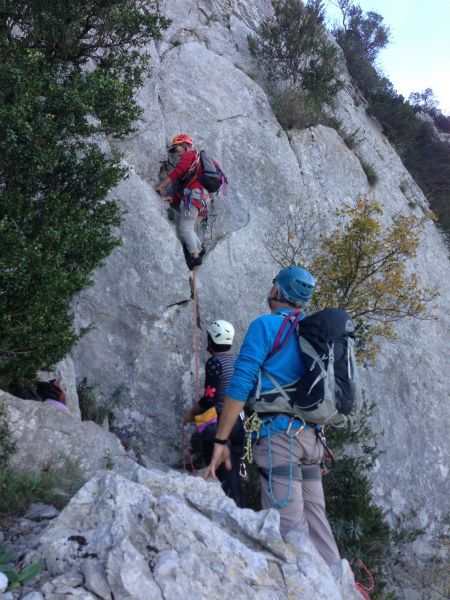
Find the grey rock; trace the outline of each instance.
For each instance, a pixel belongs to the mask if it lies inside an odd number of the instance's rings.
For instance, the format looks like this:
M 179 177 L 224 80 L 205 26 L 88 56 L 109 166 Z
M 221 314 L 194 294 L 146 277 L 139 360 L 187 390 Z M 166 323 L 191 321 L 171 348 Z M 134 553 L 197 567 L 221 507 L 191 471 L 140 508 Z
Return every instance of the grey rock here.
M 44 597 L 41 592 L 37 591 L 33 591 L 23 596 L 21 600 L 44 600 Z
M 0 593 L 2 593 L 7 589 L 8 585 L 8 579 L 7 577 L 4 573 L 0 572 Z
M 55 587 L 49 580 L 42 585 L 41 590 L 47 600 L 47 597 L 54 593 Z
M 22 561 L 22 566 L 25 567 L 29 565 L 39 561 L 42 558 L 40 553 L 36 550 L 35 549 L 28 551 Z
M 57 518 L 50 522 L 41 542 L 47 565 L 51 573 L 82 572 L 85 578 L 84 586 L 102 597 L 101 589 L 89 582 L 93 568 L 97 573 L 100 565 L 102 583 L 118 597 L 124 600 L 141 600 L 177 597 L 213 600 L 225 597 L 256 598 L 276 600 L 287 597 L 296 598 L 358 599 L 352 577 L 338 584 L 308 538 L 294 538 L 285 544 L 279 535 L 279 514 L 275 511 L 257 512 L 238 509 L 216 484 L 173 471 L 149 470 L 133 464 L 125 477 L 116 473 L 104 472 L 95 476 L 79 491 Z M 55 590 L 55 599 L 61 593 L 58 582 L 61 576 L 52 580 Z
M 16 443 L 17 450 L 10 459 L 10 468 L 36 472 L 43 468 L 64 468 L 67 461 L 77 469 L 86 478 L 106 466 L 106 455 L 110 456 L 115 465 L 119 465 L 122 461 L 126 463 L 131 462 L 117 437 L 90 421 L 81 422 L 74 416 L 51 406 L 29 400 L 18 399 L 0 390 L 0 402 L 5 408 L 13 439 Z
M 48 596 L 46 596 L 46 600 L 97 600 L 97 597 L 92 594 L 86 590 L 82 588 L 74 588 L 66 587 L 61 589 L 61 591 L 57 591 L 53 593 Z
M 74 588 L 82 585 L 84 581 L 84 577 L 81 573 L 74 571 L 66 572 L 54 578 L 51 582 L 57 592 L 61 587 Z
M 104 567 L 98 559 L 88 559 L 83 562 L 81 569 L 85 579 L 85 585 L 88 590 L 91 591 L 104 600 L 111 600 L 111 590 L 108 584 Z
M 25 517 L 32 520 L 37 521 L 45 520 L 54 518 L 58 515 L 60 511 L 51 505 L 47 505 L 42 503 L 33 503 L 29 508 L 25 514 Z

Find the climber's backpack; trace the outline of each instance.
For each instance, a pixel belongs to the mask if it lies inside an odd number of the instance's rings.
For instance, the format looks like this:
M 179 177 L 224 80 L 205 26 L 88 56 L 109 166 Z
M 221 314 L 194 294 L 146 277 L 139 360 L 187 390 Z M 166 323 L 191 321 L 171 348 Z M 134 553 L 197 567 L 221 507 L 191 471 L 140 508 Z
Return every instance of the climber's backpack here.
M 354 352 L 354 324 L 347 312 L 341 309 L 329 308 L 318 312 L 301 320 L 298 311 L 287 314 L 280 329 L 281 334 L 290 326 L 281 344 L 282 335 L 278 334 L 273 347 L 266 360 L 283 348 L 292 333 L 296 331 L 301 351 L 305 372 L 296 382 L 283 388 L 278 383 L 263 367 L 263 371 L 274 385 L 274 390 L 260 394 L 260 401 L 256 397 L 254 409 L 258 412 L 290 412 L 301 417 L 306 421 L 319 424 L 343 422 L 339 415 L 348 415 L 352 411 L 359 394 L 359 386 L 357 368 Z
M 185 187 L 195 177 L 208 192 L 213 193 L 218 192 L 222 185 L 228 183 L 226 177 L 217 160 L 213 159 L 205 150 L 196 153 L 197 155 L 187 174 L 180 182 Z M 197 175 L 200 168 L 200 165 L 203 166 L 203 174 Z

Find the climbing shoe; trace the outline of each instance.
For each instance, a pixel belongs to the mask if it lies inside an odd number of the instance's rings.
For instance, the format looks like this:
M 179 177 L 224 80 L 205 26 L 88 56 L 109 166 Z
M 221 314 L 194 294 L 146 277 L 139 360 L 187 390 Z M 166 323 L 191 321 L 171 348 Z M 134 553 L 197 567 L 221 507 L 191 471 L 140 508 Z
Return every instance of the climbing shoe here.
M 188 257 L 190 258 L 186 261 L 189 268 L 191 270 L 196 267 L 201 265 L 202 264 L 202 260 L 201 256 L 197 257 Z

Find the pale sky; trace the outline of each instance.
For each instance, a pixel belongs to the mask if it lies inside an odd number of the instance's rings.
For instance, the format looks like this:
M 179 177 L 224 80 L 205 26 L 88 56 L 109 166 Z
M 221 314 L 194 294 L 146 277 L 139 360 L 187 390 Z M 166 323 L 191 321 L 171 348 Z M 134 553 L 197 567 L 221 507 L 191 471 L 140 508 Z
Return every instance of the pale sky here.
M 446 114 L 450 115 L 450 0 L 355 0 L 365 12 L 370 11 L 377 12 L 384 17 L 384 23 L 391 28 L 391 43 L 379 53 L 379 64 L 385 74 L 392 82 L 397 91 L 407 98 L 411 92 L 422 91 L 428 87 L 432 88 L 439 102 L 439 108 Z M 333 0 L 324 0 L 328 14 L 331 18 L 339 13 L 332 5 Z

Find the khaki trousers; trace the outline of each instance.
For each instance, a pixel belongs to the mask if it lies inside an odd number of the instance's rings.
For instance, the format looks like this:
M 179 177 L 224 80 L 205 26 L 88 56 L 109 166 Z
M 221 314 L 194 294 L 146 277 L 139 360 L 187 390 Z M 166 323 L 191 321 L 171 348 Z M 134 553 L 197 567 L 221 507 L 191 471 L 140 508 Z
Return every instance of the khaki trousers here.
M 315 546 L 327 564 L 331 566 L 340 561 L 340 556 L 325 513 L 325 502 L 321 477 L 314 479 L 304 479 L 297 469 L 297 479 L 292 480 L 289 487 L 289 475 L 272 475 L 272 495 L 270 492 L 268 479 L 260 475 L 261 485 L 261 501 L 263 509 L 276 508 L 280 514 L 280 528 L 281 534 L 284 538 L 290 531 L 298 531 L 302 533 L 308 533 Z M 253 449 L 254 460 L 258 467 L 267 472 L 271 463 L 272 467 L 283 466 L 288 466 L 290 459 L 290 440 L 288 435 L 284 433 L 278 433 L 270 435 L 270 457 L 269 453 L 269 438 L 265 437 L 254 444 Z M 302 430 L 297 436 L 292 439 L 292 455 L 293 465 L 318 465 L 322 459 L 323 447 L 319 441 L 314 430 Z M 273 498 L 281 504 L 288 495 L 289 490 L 289 501 L 279 508 L 275 504 Z

